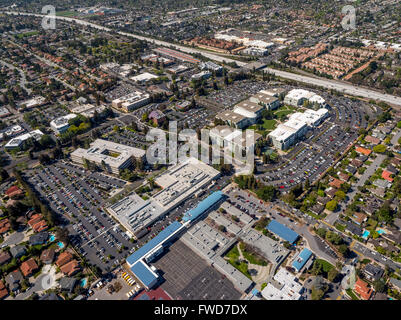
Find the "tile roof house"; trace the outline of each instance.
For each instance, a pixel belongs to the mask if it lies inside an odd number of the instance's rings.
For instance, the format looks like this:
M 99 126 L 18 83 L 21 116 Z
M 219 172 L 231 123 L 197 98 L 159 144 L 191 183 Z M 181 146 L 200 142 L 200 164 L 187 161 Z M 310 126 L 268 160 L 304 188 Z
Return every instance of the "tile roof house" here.
M 20 267 L 21 271 L 25 277 L 27 277 L 31 276 L 34 272 L 38 270 L 38 266 L 36 262 L 33 258 L 30 258 L 30 259 L 22 263 Z
M 62 265 L 60 268 L 61 272 L 62 272 L 68 276 L 71 276 L 75 274 L 82 269 L 80 267 L 78 261 L 74 259 L 66 264 Z
M 390 182 L 393 182 L 394 179 L 391 177 L 393 173 L 390 172 L 385 169 L 386 170 L 383 170 L 382 174 L 382 178 Z
M 39 232 L 44 231 L 48 229 L 47 223 L 46 222 L 41 214 L 33 214 L 28 222 L 28 224 L 35 232 Z
M 40 260 L 45 264 L 51 264 L 54 260 L 55 254 L 55 250 L 52 248 L 48 248 L 50 249 L 46 249 L 41 253 Z
M 20 197 L 25 193 L 17 186 L 13 186 L 9 188 L 5 193 L 9 198 L 15 199 Z
M 3 234 L 7 232 L 11 229 L 11 226 L 9 222 L 8 218 L 0 220 L 0 234 Z
M 334 178 L 333 179 L 329 184 L 330 186 L 335 188 L 340 189 L 341 186 L 344 182 L 338 179 Z
M 6 283 L 7 283 L 10 290 L 14 292 L 19 290 L 20 288 L 20 284 L 23 280 L 23 277 L 20 271 L 18 270 L 16 270 L 11 272 L 5 277 Z
M 9 262 L 11 259 L 11 258 L 10 254 L 6 251 L 2 251 L 1 253 L 0 251 L 0 265 L 2 265 Z
M 1 300 L 7 297 L 9 293 L 3 282 L 0 279 L 0 300 Z
M 358 147 L 354 150 L 357 152 L 366 156 L 368 156 L 373 152 L 370 150 L 362 147 Z
M 59 267 L 60 267 L 65 264 L 69 262 L 73 259 L 73 255 L 69 252 L 67 251 L 65 251 L 61 253 L 56 261 L 56 265 Z
M 25 246 L 19 245 L 15 246 L 10 248 L 10 252 L 14 258 L 19 258 L 26 254 L 26 250 Z
M 358 279 L 355 284 L 354 289 L 355 292 L 364 300 L 368 300 L 371 298 L 373 291 L 370 287 L 369 289 L 368 283 L 367 283 L 359 278 Z

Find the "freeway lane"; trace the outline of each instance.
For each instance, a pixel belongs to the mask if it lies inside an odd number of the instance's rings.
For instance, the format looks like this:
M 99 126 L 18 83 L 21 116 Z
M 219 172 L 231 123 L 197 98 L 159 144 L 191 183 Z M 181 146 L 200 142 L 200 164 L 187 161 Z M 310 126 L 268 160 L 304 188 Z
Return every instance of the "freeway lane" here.
M 315 77 L 306 76 L 278 70 L 270 68 L 263 69 L 280 77 L 308 84 L 319 86 L 328 89 L 333 89 L 350 95 L 363 97 L 364 98 L 378 100 L 401 107 L 401 97 L 398 97 L 378 92 L 374 90 L 358 87 L 344 82 Z M 74 18 L 56 16 L 56 19 L 73 22 L 74 21 L 78 24 L 92 27 L 101 30 L 109 32 L 114 32 L 118 34 L 150 42 L 160 46 L 170 47 L 191 54 L 196 53 L 201 54 L 209 59 L 221 62 L 234 62 L 243 67 L 246 63 L 225 57 L 202 50 L 183 46 L 147 37 L 141 36 L 135 34 L 118 31 L 89 22 Z M 10 11 L 4 11 L 3 13 L 15 15 L 19 14 L 39 17 L 43 17 L 45 15 L 22 12 Z
M 333 89 L 349 95 L 358 96 L 369 99 L 378 100 L 383 101 L 387 103 L 396 105 L 401 107 L 401 97 L 391 96 L 393 95 L 385 94 L 373 90 L 355 86 L 350 84 L 339 81 L 331 80 L 315 77 L 311 77 L 278 70 L 270 68 L 266 68 L 262 70 L 264 70 L 267 72 L 272 73 L 280 77 L 305 83 L 322 87 L 328 89 Z

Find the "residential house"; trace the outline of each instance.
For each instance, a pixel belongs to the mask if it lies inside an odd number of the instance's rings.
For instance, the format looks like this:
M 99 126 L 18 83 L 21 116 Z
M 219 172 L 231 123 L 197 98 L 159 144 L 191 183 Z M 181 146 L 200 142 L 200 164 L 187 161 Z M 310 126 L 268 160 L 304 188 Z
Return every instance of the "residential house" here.
M 338 175 L 340 179 L 341 180 L 345 182 L 349 180 L 349 175 L 345 173 L 341 172 L 339 172 Z
M 10 252 L 14 258 L 19 258 L 26 254 L 26 250 L 25 246 L 20 245 L 16 245 L 16 246 L 10 248 Z
M 310 208 L 310 210 L 311 212 L 317 215 L 320 215 L 324 210 L 325 208 L 326 207 L 320 204 L 317 204 Z
M 399 280 L 395 278 L 390 278 L 389 282 L 390 282 L 391 285 L 395 287 L 398 291 L 401 291 L 401 280 Z
M 13 199 L 17 199 L 23 196 L 24 194 L 24 192 L 17 186 L 13 186 L 9 188 L 5 193 L 9 198 Z
M 348 165 L 346 169 L 346 171 L 353 175 L 357 172 L 357 169 L 354 167 L 350 165 Z
M 368 283 L 367 283 L 359 278 L 358 279 L 355 284 L 354 289 L 355 292 L 364 300 L 368 300 L 371 298 L 373 291 L 369 286 Z
M 70 277 L 64 277 L 59 280 L 60 289 L 63 291 L 66 291 L 70 293 L 72 293 L 77 283 L 77 279 Z
M 349 221 L 344 221 L 340 223 L 344 224 L 346 226 L 345 231 L 360 237 L 361 236 L 362 236 L 363 231 L 361 227 Z
M 384 274 L 384 270 L 378 266 L 377 266 L 373 264 L 367 264 L 363 270 L 362 272 L 366 277 L 368 279 L 371 281 L 376 281 L 380 279 L 381 279 Z
M 373 152 L 370 150 L 365 148 L 358 146 L 360 147 L 356 147 L 355 151 L 358 153 L 362 154 L 366 156 L 368 156 Z
M 62 267 L 60 266 L 64 265 L 69 262 L 73 259 L 73 255 L 69 252 L 67 251 L 65 251 L 61 253 L 56 261 L 56 265 L 59 267 Z
M 61 272 L 68 276 L 72 276 L 81 270 L 80 266 L 78 261 L 74 259 L 66 264 L 62 265 L 60 268 Z
M 325 192 L 327 196 L 331 199 L 333 199 L 334 198 L 336 193 L 338 190 L 338 189 L 331 187 L 330 187 L 326 189 Z
M 35 234 L 30 237 L 29 242 L 32 245 L 40 245 L 46 243 L 49 237 L 49 233 L 47 232 L 40 232 L 36 234 Z
M 34 272 L 38 270 L 39 267 L 38 266 L 36 262 L 33 258 L 28 259 L 30 260 L 25 261 L 21 264 L 20 269 L 24 276 L 26 277 L 30 277 Z
M 9 293 L 3 282 L 0 279 L 0 300 L 2 300 L 7 297 Z
M 8 218 L 0 220 L 0 235 L 3 234 L 7 233 L 11 228 L 11 226 L 9 222 Z
M 43 250 L 41 254 L 40 259 L 44 264 L 52 264 L 54 260 L 55 254 L 55 250 L 53 248 L 50 248 Z
M 7 263 L 11 260 L 11 255 L 6 251 L 1 251 L 0 254 L 0 266 Z
M 329 185 L 334 188 L 339 189 L 341 188 L 341 186 L 344 182 L 338 179 L 334 178 L 333 178 L 331 182 L 330 181 Z
M 350 163 L 350 165 L 356 168 L 358 168 L 362 166 L 363 164 L 363 162 L 362 161 L 357 159 L 353 159 Z
M 367 136 L 366 136 L 364 140 L 369 143 L 373 145 L 376 145 L 380 143 L 380 139 L 377 138 L 369 135 Z
M 351 218 L 356 224 L 360 225 L 367 220 L 367 215 L 363 213 L 359 212 L 354 212 L 352 217 Z
M 15 292 L 19 290 L 20 288 L 20 284 L 23 280 L 23 276 L 19 270 L 17 270 L 10 272 L 5 278 L 5 280 L 8 285 L 9 289 L 13 292 Z

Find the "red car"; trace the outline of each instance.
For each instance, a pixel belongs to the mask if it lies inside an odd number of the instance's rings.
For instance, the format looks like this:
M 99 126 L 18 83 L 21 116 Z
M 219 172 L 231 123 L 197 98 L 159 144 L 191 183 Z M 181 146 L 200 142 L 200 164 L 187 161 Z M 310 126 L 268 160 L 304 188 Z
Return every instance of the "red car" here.
M 285 187 L 282 185 L 278 188 L 283 189 Z

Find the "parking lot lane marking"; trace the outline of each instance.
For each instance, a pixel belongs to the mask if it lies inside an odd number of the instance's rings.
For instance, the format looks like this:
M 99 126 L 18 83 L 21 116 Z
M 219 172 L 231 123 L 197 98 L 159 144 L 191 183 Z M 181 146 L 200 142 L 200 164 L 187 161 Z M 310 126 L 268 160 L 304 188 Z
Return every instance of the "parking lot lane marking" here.
M 101 233 L 97 236 L 87 242 L 80 247 L 83 247 L 87 245 L 95 240 L 104 234 L 112 229 L 117 226 L 119 226 L 119 225 L 117 222 L 116 224 L 112 226 L 106 230 Z

